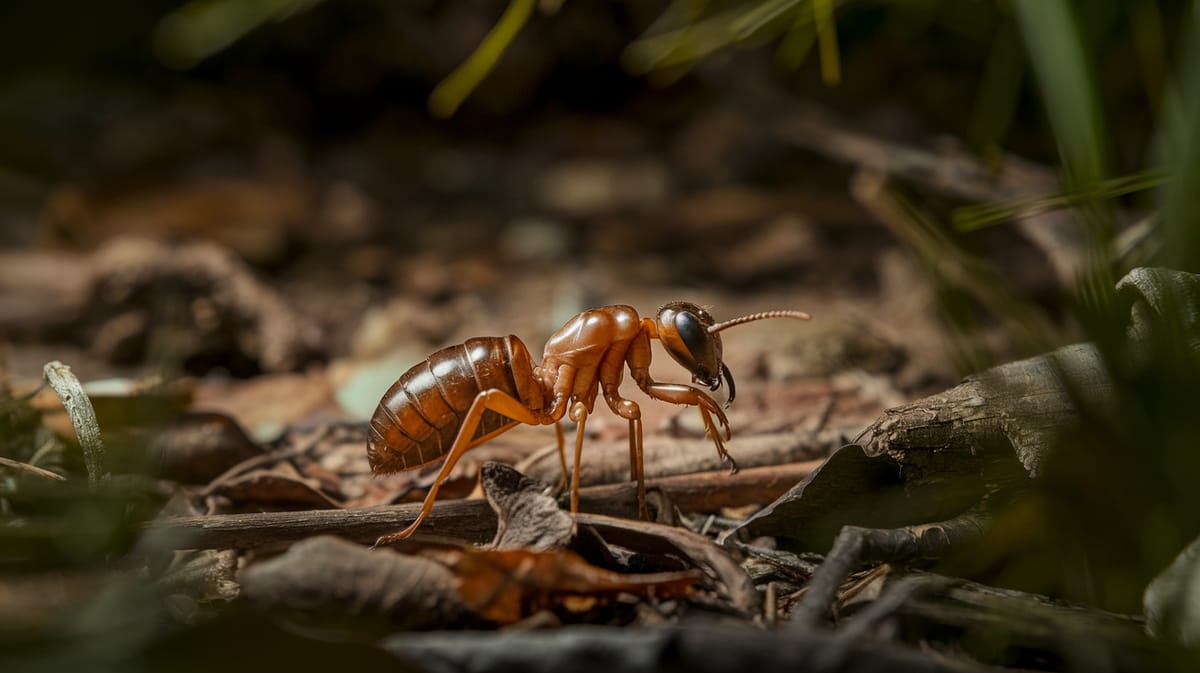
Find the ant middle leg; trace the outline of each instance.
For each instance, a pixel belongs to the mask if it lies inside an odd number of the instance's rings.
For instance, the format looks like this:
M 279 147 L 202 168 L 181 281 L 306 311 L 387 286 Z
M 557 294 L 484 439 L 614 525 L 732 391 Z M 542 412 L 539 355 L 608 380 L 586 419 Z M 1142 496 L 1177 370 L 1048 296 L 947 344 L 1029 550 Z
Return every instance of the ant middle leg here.
M 616 386 L 612 385 L 604 385 L 604 396 L 607 404 L 614 413 L 628 420 L 629 424 L 630 479 L 637 484 L 637 493 L 639 516 L 644 520 L 650 520 L 646 497 L 644 462 L 643 428 L 640 407 L 636 402 L 621 397 Z
M 576 401 L 570 412 L 570 418 L 577 423 L 573 470 L 571 484 L 571 514 L 578 514 L 578 508 L 580 481 L 582 448 L 588 411 L 586 405 L 582 402 Z
M 731 430 L 726 416 L 722 408 L 707 394 L 700 390 L 687 385 L 670 383 L 661 383 L 650 380 L 639 383 L 643 390 L 653 399 L 696 407 L 701 416 L 707 436 L 712 440 L 722 461 L 728 462 L 731 468 L 731 473 L 736 473 L 739 467 L 725 448 L 724 441 L 731 438 Z

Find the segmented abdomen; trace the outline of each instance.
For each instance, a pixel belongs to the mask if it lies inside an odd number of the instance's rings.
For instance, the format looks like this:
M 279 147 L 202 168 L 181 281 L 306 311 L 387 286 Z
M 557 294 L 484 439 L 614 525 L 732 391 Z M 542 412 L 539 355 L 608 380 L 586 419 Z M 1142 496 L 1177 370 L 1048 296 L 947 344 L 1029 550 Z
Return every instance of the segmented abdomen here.
M 368 432 L 368 457 L 372 470 L 377 473 L 389 473 L 413 468 L 438 460 L 448 453 L 459 431 L 465 415 L 478 393 L 487 389 L 498 389 L 520 399 L 511 365 L 514 348 L 528 360 L 527 352 L 516 336 L 504 337 L 479 337 L 438 351 L 406 372 L 386 392 L 371 419 Z M 476 437 L 513 425 L 515 421 L 488 410 L 483 416 Z

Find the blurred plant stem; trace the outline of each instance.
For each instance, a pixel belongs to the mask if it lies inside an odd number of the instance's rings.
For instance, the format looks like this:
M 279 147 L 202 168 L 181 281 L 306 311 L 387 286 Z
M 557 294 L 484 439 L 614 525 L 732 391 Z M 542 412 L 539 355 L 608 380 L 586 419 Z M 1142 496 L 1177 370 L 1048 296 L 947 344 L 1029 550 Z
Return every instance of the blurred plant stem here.
M 94 408 L 78 379 L 64 363 L 53 361 L 44 365 L 44 375 L 47 382 L 59 397 L 69 416 L 82 449 L 88 474 L 89 483 L 94 486 L 99 479 L 107 476 L 105 465 L 105 450 Z
M 231 45 L 261 25 L 310 9 L 323 0 L 192 0 L 165 16 L 156 28 L 152 37 L 152 43 L 156 54 L 162 62 L 171 67 L 182 69 L 190 68 Z
M 1162 260 L 1166 266 L 1187 271 L 1200 271 L 1200 79 L 1200 11 L 1183 28 L 1184 35 L 1175 75 L 1168 89 L 1158 144 L 1166 166 L 1174 179 L 1162 192 L 1163 236 L 1168 242 Z
M 988 354 L 974 327 L 980 316 L 976 315 L 975 304 L 981 306 L 1004 327 L 1007 334 L 1025 355 L 1043 352 L 1055 344 L 1058 331 L 1043 312 L 1011 295 L 998 272 L 985 261 L 967 252 L 952 239 L 942 224 L 896 187 L 887 185 L 883 175 L 861 170 L 852 181 L 851 190 L 857 201 L 892 231 L 914 254 L 936 292 L 943 317 L 947 322 L 952 349 L 958 368 L 965 373 L 979 371 L 996 363 L 995 355 Z
M 451 116 L 496 64 L 531 16 L 536 4 L 535 0 L 512 0 L 506 10 L 475 51 L 434 89 L 428 100 L 428 110 L 436 117 L 443 118 Z

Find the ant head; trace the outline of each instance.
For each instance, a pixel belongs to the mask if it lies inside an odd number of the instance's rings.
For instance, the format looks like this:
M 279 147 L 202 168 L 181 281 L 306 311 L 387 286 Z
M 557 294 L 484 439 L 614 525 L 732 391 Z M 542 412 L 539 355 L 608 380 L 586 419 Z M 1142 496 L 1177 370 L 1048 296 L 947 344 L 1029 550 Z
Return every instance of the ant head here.
M 670 302 L 659 310 L 656 321 L 659 338 L 671 357 L 691 373 L 693 382 L 704 385 L 715 391 L 721 386 L 722 376 L 729 386 L 729 395 L 726 406 L 733 402 L 736 391 L 731 373 L 722 361 L 722 344 L 719 332 L 730 327 L 753 321 L 771 318 L 782 318 L 811 319 L 808 314 L 800 311 L 778 310 L 752 314 L 719 323 L 702 307 L 688 302 Z
M 735 389 L 731 375 L 722 362 L 722 343 L 719 335 L 708 330 L 716 323 L 712 316 L 700 306 L 687 302 L 672 302 L 659 309 L 656 321 L 660 340 L 671 357 L 691 373 L 693 382 L 706 386 L 715 391 L 720 387 L 722 374 L 730 385 L 730 402 L 734 395 Z

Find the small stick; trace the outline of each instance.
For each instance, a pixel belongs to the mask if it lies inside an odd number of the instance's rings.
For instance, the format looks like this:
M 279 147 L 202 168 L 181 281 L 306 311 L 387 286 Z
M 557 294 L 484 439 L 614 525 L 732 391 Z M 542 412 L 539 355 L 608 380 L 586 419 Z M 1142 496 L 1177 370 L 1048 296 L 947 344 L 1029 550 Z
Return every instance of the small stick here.
M 58 474 L 30 464 L 21 462 L 0 456 L 0 466 L 4 466 L 23 471 L 27 473 L 48 479 L 59 481 L 66 481 L 65 477 Z
M 357 542 L 373 542 L 381 535 L 399 530 L 413 521 L 421 508 L 421 503 L 405 503 L 399 505 L 350 509 L 193 516 L 166 519 L 150 524 L 147 533 L 162 537 L 171 547 L 197 549 L 252 548 L 279 543 L 286 543 L 319 534 L 334 534 Z M 747 469 L 731 477 L 725 470 L 647 480 L 647 487 L 660 489 L 683 511 L 698 511 L 765 502 L 775 498 L 814 470 L 822 461 L 808 461 L 786 465 Z M 496 515 L 485 500 L 454 500 L 436 504 L 425 523 L 430 534 L 481 543 L 493 539 L 496 528 Z M 632 482 L 581 488 L 580 509 L 586 512 L 598 512 L 629 517 L 637 517 L 636 485 Z
M 105 452 L 95 411 L 78 378 L 71 372 L 70 367 L 58 361 L 53 361 L 46 364 L 43 369 L 45 379 L 60 399 L 69 416 L 82 449 L 88 474 L 89 484 L 94 485 L 101 477 L 107 477 L 104 467 Z

